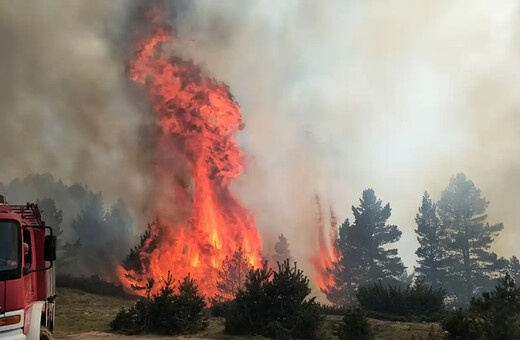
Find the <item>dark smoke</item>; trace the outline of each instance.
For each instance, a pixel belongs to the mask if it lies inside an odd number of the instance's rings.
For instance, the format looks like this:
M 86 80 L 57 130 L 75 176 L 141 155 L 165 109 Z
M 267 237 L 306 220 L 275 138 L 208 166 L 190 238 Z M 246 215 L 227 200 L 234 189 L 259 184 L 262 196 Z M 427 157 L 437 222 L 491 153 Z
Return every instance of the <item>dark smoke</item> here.
M 19 1 L 0 3 L 0 39 L 2 46 L 0 61 L 0 157 L 4 160 L 0 166 L 0 180 L 5 182 L 34 173 L 48 172 L 68 183 L 87 183 L 91 189 L 103 191 L 109 203 L 123 197 L 137 217 L 145 226 L 147 197 L 150 193 L 152 178 L 150 169 L 153 164 L 153 151 L 147 148 L 154 143 L 148 140 L 153 122 L 149 122 L 147 104 L 140 100 L 139 92 L 128 84 L 125 73 L 125 63 L 134 34 L 125 30 L 137 9 L 135 1 L 95 1 L 91 2 L 49 0 L 40 2 Z
M 88 187 L 80 184 L 66 185 L 61 180 L 55 180 L 51 174 L 29 175 L 23 179 L 16 179 L 7 184 L 0 183 L 0 192 L 6 195 L 10 204 L 24 204 L 28 202 L 39 202 L 42 215 L 47 224 L 55 229 L 59 233 L 58 252 L 59 261 L 57 267 L 58 274 L 66 274 L 76 276 L 85 276 L 98 275 L 107 280 L 114 280 L 113 269 L 115 264 L 120 263 L 135 241 L 133 234 L 133 219 L 126 204 L 121 200 L 109 206 L 104 204 L 102 192 L 92 192 Z

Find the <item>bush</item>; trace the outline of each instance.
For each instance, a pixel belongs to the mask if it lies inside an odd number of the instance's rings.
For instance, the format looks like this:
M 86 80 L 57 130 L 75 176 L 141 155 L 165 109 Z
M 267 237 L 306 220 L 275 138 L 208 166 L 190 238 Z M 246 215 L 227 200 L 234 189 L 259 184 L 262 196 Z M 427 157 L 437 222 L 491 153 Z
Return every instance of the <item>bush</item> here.
M 229 300 L 225 300 L 222 296 L 218 295 L 210 299 L 210 309 L 209 307 L 210 312 L 213 317 L 225 317 L 226 314 L 230 308 L 230 307 L 233 302 Z
M 465 311 L 461 310 L 449 313 L 442 322 L 442 327 L 448 334 L 450 339 L 478 339 L 495 340 L 520 339 L 520 290 L 508 274 L 503 278 L 501 278 L 494 291 L 483 293 L 481 297 L 472 299 L 469 310 Z
M 335 334 L 339 340 L 369 340 L 374 339 L 374 335 L 371 327 L 368 321 L 367 316 L 363 309 L 357 306 L 346 309 L 342 322 L 339 326 Z
M 134 306 L 128 309 L 124 307 L 117 315 L 110 325 L 113 330 L 134 334 L 142 332 L 147 332 L 161 334 L 183 334 L 196 332 L 205 328 L 208 323 L 205 311 L 205 304 L 204 297 L 199 293 L 194 281 L 189 275 L 179 284 L 178 293 L 174 294 L 173 280 L 169 274 L 163 286 L 157 294 L 151 295 L 150 293 L 154 284 L 152 280 L 145 286 L 146 292 L 145 297 L 138 300 Z
M 417 280 L 413 286 L 402 289 L 401 287 L 383 286 L 382 283 L 375 283 L 370 285 L 358 287 L 357 298 L 360 305 L 367 311 L 397 316 L 414 317 L 419 320 L 433 320 L 442 318 L 444 310 L 444 303 L 445 291 L 441 288 L 435 289 L 431 286 L 427 286 L 421 280 Z
M 267 270 L 267 262 L 264 268 L 251 271 L 248 276 L 244 290 L 239 291 L 236 298 L 231 302 L 225 316 L 225 326 L 226 332 L 235 335 L 259 334 L 267 337 L 279 339 L 299 338 L 304 339 L 314 338 L 323 320 L 318 306 L 313 298 L 305 299 L 310 294 L 309 281 L 302 271 L 289 265 L 289 260 L 278 266 L 278 271 Z
M 456 310 L 448 313 L 444 318 L 441 323 L 442 327 L 448 334 L 450 339 L 467 340 L 478 339 L 481 333 L 478 329 L 478 325 L 476 324 L 474 319 L 472 315 L 468 312 L 463 310 Z

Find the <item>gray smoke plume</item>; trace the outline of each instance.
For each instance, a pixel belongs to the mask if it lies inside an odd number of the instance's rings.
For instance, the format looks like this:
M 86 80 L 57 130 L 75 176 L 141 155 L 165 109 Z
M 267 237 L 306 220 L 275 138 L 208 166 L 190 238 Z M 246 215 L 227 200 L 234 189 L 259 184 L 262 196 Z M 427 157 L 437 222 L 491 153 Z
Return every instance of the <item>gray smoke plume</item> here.
M 519 27 L 519 6 L 515 0 L 496 2 L 455 0 L 449 2 L 404 0 L 399 2 L 375 1 L 226 1 L 165 1 L 172 15 L 184 56 L 202 64 L 214 77 L 227 83 L 243 110 L 246 126 L 238 137 L 250 160 L 246 173 L 233 188 L 256 214 L 267 252 L 271 250 L 277 235 L 283 231 L 291 244 L 291 252 L 304 269 L 312 270 L 306 261 L 316 250 L 314 194 L 319 193 L 323 203 L 333 205 L 340 220 L 350 216 L 350 206 L 357 203 L 363 189 L 372 187 L 383 201 L 394 207 L 391 221 L 404 230 L 399 252 L 410 268 L 415 260 L 414 216 L 424 189 L 437 199 L 453 174 L 463 172 L 479 186 L 490 202 L 489 221 L 505 223 L 505 230 L 493 245 L 499 255 L 519 255 L 514 241 L 520 236 L 515 210 L 520 189 L 520 98 L 516 93 L 520 84 Z M 148 107 L 139 90 L 125 81 L 124 67 L 134 29 L 138 28 L 139 9 L 133 1 L 81 1 L 4 2 L 0 6 L 0 33 L 3 49 L 0 58 L 0 100 L 2 104 L 0 131 L 1 181 L 35 172 L 49 172 L 69 183 L 78 181 L 103 192 L 111 203 L 121 197 L 128 203 L 141 226 L 148 217 L 146 203 L 152 188 L 150 138 Z
M 8 194 L 9 204 L 24 204 L 28 202 L 37 202 L 43 218 L 47 225 L 53 228 L 54 232 L 58 237 L 58 261 L 56 268 L 58 275 L 88 276 L 97 275 L 103 279 L 118 282 L 113 267 L 122 261 L 135 242 L 132 216 L 124 201 L 120 200 L 111 205 L 105 205 L 101 192 L 93 192 L 81 184 L 66 185 L 49 174 L 27 176 L 22 179 L 16 179 L 8 183 L 0 183 L 0 192 Z
M 125 30 L 136 8 L 130 1 L 94 1 L 90 2 L 45 0 L 40 2 L 19 1 L 0 3 L 0 39 L 3 45 L 0 60 L 0 104 L 0 156 L 4 160 L 0 168 L 1 180 L 5 182 L 17 177 L 24 178 L 27 174 L 48 172 L 70 184 L 77 182 L 85 183 L 94 190 L 102 190 L 109 201 L 113 202 L 122 197 L 140 217 L 145 212 L 149 183 L 148 171 L 150 150 L 143 149 L 142 137 L 146 130 L 146 104 L 139 100 L 138 92 L 128 85 L 125 75 L 125 61 L 127 57 L 130 34 Z
M 478 185 L 489 202 L 489 222 L 505 222 L 505 230 L 494 244 L 495 252 L 505 256 L 519 254 L 514 240 L 520 236 L 520 230 L 515 213 L 520 186 L 520 98 L 516 93 L 520 82 L 519 27 L 520 23 L 518 3 L 514 1 L 490 2 L 480 1 L 421 2 L 351 1 L 292 1 L 276 2 L 210 1 L 199 1 L 181 17 L 179 33 L 186 41 L 186 55 L 199 61 L 217 78 L 229 84 L 244 112 L 246 127 L 240 136 L 241 142 L 253 159 L 247 174 L 235 188 L 258 215 L 258 220 L 268 248 L 272 246 L 275 235 L 283 230 L 291 243 L 294 255 L 307 268 L 306 260 L 316 248 L 313 196 L 316 192 L 336 209 L 340 221 L 351 215 L 350 206 L 357 203 L 363 189 L 372 187 L 384 202 L 389 202 L 393 208 L 392 221 L 404 231 L 399 245 L 400 253 L 410 270 L 415 260 L 414 217 L 423 192 L 427 189 L 437 200 L 452 175 L 462 171 Z

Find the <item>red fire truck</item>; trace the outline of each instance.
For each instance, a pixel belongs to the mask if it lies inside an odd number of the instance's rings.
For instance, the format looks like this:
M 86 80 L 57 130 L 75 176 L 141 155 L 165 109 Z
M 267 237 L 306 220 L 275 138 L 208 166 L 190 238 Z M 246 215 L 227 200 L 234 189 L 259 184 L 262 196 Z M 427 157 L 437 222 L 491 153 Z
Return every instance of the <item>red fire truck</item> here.
M 53 230 L 43 222 L 37 205 L 29 203 L 25 205 L 10 205 L 6 203 L 5 197 L 0 195 L 0 340 L 6 339 L 15 340 L 53 340 L 52 334 L 54 326 L 55 307 L 55 273 L 54 262 L 56 258 L 56 238 L 53 234 Z

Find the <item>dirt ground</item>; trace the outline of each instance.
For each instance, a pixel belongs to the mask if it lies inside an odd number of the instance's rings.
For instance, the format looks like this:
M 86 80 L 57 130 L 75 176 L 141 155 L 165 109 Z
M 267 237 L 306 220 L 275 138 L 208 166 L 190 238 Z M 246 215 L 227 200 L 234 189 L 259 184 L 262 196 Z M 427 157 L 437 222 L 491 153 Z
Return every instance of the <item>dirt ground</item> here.
M 57 293 L 56 319 L 55 339 L 60 340 L 72 339 L 85 340 L 89 339 L 96 340 L 137 339 L 142 340 L 173 339 L 189 339 L 193 340 L 202 339 L 212 339 L 216 340 L 225 339 L 241 339 L 230 336 L 224 333 L 224 319 L 212 318 L 207 329 L 193 336 L 173 337 L 164 337 L 147 335 L 129 336 L 110 333 L 109 324 L 121 308 L 131 306 L 135 300 L 116 297 L 110 297 L 87 293 L 77 290 L 61 288 Z M 426 323 L 405 323 L 371 320 L 377 340 L 389 339 L 404 340 L 428 340 L 428 334 L 432 328 L 438 333 L 438 325 Z M 341 316 L 329 316 L 325 319 L 322 339 L 334 339 L 331 335 L 333 330 L 341 320 Z M 244 339 L 264 339 L 261 337 L 249 337 Z

